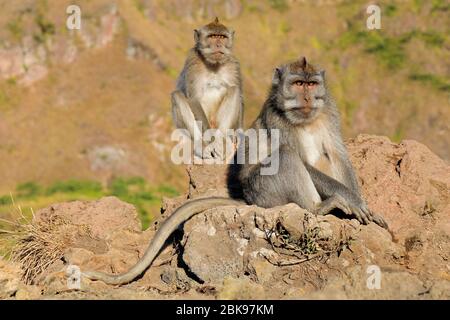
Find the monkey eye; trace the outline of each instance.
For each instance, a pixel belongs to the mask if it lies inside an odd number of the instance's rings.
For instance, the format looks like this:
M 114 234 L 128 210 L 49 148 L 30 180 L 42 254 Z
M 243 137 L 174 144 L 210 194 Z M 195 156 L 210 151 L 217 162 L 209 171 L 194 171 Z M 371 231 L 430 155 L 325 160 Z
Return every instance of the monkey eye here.
M 293 83 L 293 84 L 297 86 L 303 86 L 304 82 L 300 80 L 298 80 Z
M 318 82 L 314 81 L 310 81 L 312 82 L 308 82 L 307 84 L 310 88 L 311 87 L 318 85 Z

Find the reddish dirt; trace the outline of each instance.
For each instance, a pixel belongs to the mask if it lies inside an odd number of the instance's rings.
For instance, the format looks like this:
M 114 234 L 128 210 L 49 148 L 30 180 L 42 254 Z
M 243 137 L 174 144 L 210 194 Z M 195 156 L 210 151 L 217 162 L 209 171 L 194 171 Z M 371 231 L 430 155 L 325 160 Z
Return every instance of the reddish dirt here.
M 354 219 L 341 219 L 331 215 L 318 217 L 293 204 L 269 209 L 247 206 L 214 208 L 192 218 L 176 234 L 151 267 L 139 280 L 118 288 L 83 278 L 80 290 L 68 290 L 66 272 L 68 265 L 77 265 L 83 270 L 93 269 L 111 273 L 125 272 L 142 256 L 158 225 L 178 206 L 187 199 L 208 195 L 226 195 L 225 180 L 226 167 L 189 167 L 187 171 L 190 181 L 187 193 L 175 199 L 165 199 L 161 218 L 148 230 L 141 232 L 136 210 L 130 205 L 111 197 L 91 202 L 76 202 L 58 204 L 37 212 L 33 223 L 39 225 L 57 216 L 65 221 L 64 227 L 53 229 L 55 239 L 62 239 L 61 257 L 36 278 L 32 286 L 19 281 L 20 265 L 0 260 L 0 298 L 15 299 L 93 298 L 98 299 L 173 299 L 186 298 L 209 299 L 253 299 L 257 298 L 296 299 L 308 298 L 321 299 L 450 299 L 450 266 L 448 261 L 450 249 L 450 166 L 423 145 L 414 141 L 404 141 L 397 145 L 384 137 L 361 135 L 347 143 L 351 158 L 358 175 L 362 191 L 371 209 L 384 217 L 390 225 L 389 231 L 374 225 L 361 225 Z M 367 284 L 371 274 L 369 266 L 377 266 L 381 272 L 381 289 L 370 289 Z M 301 262 L 305 255 L 310 260 Z

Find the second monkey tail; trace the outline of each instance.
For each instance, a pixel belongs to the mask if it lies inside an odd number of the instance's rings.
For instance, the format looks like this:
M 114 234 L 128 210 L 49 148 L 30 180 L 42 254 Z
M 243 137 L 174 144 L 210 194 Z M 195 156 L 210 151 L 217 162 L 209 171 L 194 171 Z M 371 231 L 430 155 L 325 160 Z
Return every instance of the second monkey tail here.
M 174 211 L 161 225 L 148 247 L 143 257 L 128 271 L 122 274 L 116 275 L 112 275 L 100 272 L 92 271 L 83 272 L 84 276 L 92 280 L 99 280 L 108 284 L 119 285 L 129 283 L 139 276 L 148 268 L 149 268 L 163 247 L 166 241 L 173 232 L 183 223 L 188 220 L 193 216 L 204 211 L 218 206 L 239 205 L 247 204 L 242 200 L 234 200 L 230 198 L 220 197 L 211 197 L 208 198 L 192 200 L 184 204 Z

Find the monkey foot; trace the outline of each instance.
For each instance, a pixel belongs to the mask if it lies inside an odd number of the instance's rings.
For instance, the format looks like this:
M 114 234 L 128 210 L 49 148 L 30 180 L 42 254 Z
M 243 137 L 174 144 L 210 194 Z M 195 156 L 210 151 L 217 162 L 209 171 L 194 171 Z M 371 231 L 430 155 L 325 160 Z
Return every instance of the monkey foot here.
M 338 195 L 334 195 L 321 203 L 317 208 L 315 213 L 319 215 L 326 215 L 330 213 L 333 209 L 338 209 L 345 213 L 346 215 L 353 216 L 362 224 L 369 224 L 371 221 L 383 228 L 388 229 L 388 225 L 384 219 L 380 216 L 370 211 L 365 204 L 358 206 L 352 204 L 347 201 L 342 197 Z

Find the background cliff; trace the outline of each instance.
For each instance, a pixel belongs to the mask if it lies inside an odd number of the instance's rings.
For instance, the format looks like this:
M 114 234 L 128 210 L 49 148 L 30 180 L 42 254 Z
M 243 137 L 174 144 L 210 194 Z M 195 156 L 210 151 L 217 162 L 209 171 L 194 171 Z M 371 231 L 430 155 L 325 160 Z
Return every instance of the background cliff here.
M 79 32 L 66 30 L 66 7 L 74 1 L 62 0 L 0 0 L 0 215 L 5 216 L 11 203 L 9 191 L 20 204 L 36 209 L 58 201 L 78 199 L 96 199 L 103 195 L 115 195 L 138 206 L 145 225 L 152 219 L 151 211 L 159 207 L 161 196 L 175 194 L 185 183 L 183 168 L 172 164 L 169 157 L 171 146 L 170 94 L 187 52 L 193 42 L 192 30 L 217 16 L 236 31 L 235 53 L 241 62 L 246 106 L 245 122 L 247 127 L 257 114 L 265 98 L 274 66 L 303 54 L 326 69 L 331 89 L 342 113 L 344 134 L 348 139 L 361 132 L 386 135 L 396 142 L 406 138 L 415 139 L 425 144 L 445 160 L 450 158 L 450 112 L 449 101 L 450 45 L 448 25 L 449 6 L 447 1 L 380 1 L 382 12 L 382 29 L 377 31 L 366 30 L 366 1 L 210 0 L 116 0 L 75 1 L 82 9 L 82 28 Z

